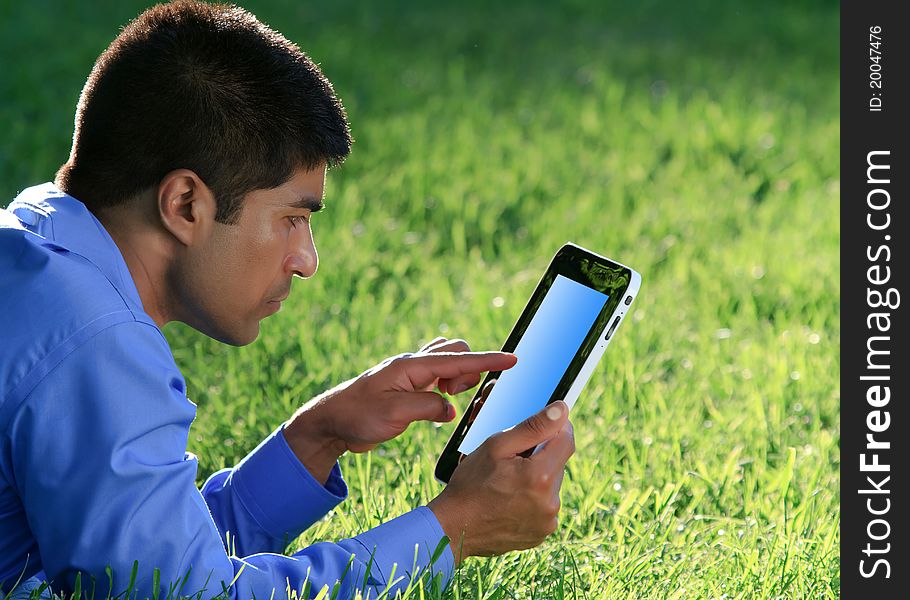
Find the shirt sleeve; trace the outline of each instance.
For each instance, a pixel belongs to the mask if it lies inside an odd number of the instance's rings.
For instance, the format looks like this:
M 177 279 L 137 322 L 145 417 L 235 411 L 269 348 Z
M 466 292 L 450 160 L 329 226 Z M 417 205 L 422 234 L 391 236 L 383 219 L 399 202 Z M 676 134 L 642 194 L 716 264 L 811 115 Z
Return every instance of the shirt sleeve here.
M 287 443 L 283 433 L 283 427 L 279 427 L 233 469 L 224 469 L 213 474 L 202 487 L 202 494 L 222 538 L 228 540 L 227 546 L 240 556 L 262 552 L 282 552 L 289 542 L 326 514 L 347 496 L 347 488 L 336 462 L 325 485 L 320 484 L 297 458 Z
M 354 538 L 334 543 L 317 543 L 291 556 L 263 552 L 245 556 L 228 553 L 203 496 L 195 485 L 196 459 L 185 452 L 189 428 L 195 414 L 164 338 L 156 328 L 140 322 L 126 322 L 107 327 L 70 352 L 32 389 L 12 416 L 8 426 L 13 478 L 40 552 L 42 566 L 56 592 L 72 593 L 77 573 L 81 573 L 84 590 L 92 578 L 103 596 L 108 586 L 107 566 L 111 568 L 111 595 L 127 591 L 137 562 L 132 593 L 151 598 L 157 580 L 159 594 L 215 596 L 227 589 L 229 598 L 284 597 L 288 590 L 307 591 L 313 597 L 325 586 L 339 586 L 337 598 L 349 598 L 357 588 L 375 597 L 382 591 L 402 589 L 414 578 L 425 573 L 440 573 L 443 586 L 452 573 L 453 560 L 448 548 L 430 565 L 442 532 L 430 509 L 421 507 Z M 293 463 L 278 468 L 274 481 L 255 462 L 269 457 L 272 443 L 282 450 L 274 435 L 262 445 L 263 453 L 254 452 L 229 475 L 240 483 L 231 502 L 254 504 L 263 492 L 284 492 L 286 505 L 291 508 L 295 500 L 282 486 L 283 468 L 294 470 Z M 264 531 L 274 534 L 287 526 L 277 509 L 283 505 L 243 506 Z M 328 504 L 319 505 L 318 493 L 295 499 L 314 503 L 315 508 L 296 509 L 295 522 L 302 514 L 315 515 Z M 244 496 L 243 486 L 270 485 Z

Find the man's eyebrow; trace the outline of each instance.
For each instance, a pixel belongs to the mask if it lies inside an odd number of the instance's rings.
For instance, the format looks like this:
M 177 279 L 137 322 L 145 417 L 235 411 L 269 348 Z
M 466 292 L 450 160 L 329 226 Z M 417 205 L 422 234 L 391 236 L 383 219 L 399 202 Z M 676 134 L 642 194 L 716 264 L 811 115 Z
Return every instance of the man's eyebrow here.
M 311 211 L 309 212 L 317 212 L 321 210 L 325 207 L 324 201 L 313 196 L 306 196 L 287 205 L 291 208 L 306 209 Z

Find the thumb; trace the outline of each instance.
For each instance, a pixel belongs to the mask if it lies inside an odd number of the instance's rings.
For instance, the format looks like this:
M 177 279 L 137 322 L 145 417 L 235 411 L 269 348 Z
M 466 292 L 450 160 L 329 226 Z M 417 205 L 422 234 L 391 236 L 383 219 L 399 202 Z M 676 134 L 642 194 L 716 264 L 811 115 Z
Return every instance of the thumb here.
M 568 408 L 564 401 L 556 401 L 517 425 L 510 429 L 495 435 L 491 439 L 494 445 L 491 451 L 501 456 L 514 456 L 549 440 L 556 436 L 561 430 L 567 418 Z

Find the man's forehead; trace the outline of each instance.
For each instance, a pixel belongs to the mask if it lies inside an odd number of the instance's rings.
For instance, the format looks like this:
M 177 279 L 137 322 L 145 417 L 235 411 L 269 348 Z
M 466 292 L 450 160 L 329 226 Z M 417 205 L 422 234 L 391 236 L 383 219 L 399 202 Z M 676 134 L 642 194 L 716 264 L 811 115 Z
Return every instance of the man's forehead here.
M 312 170 L 298 169 L 287 182 L 270 190 L 258 190 L 259 194 L 265 197 L 268 203 L 277 206 L 315 210 L 321 207 L 324 196 L 326 168 L 324 166 Z

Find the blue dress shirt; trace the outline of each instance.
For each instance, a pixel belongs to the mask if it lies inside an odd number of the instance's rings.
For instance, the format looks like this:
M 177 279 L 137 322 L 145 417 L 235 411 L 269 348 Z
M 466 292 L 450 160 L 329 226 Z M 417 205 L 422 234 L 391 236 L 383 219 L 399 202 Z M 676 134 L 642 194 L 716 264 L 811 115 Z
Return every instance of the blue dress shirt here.
M 138 561 L 137 591 L 140 598 L 152 597 L 153 569 L 160 570 L 161 598 L 168 594 L 169 584 L 182 582 L 181 595 L 217 596 L 228 585 L 230 598 L 282 598 L 308 581 L 312 595 L 340 580 L 340 599 L 352 596 L 355 589 L 372 590 L 372 598 L 391 585 L 391 597 L 421 571 L 440 575 L 444 585 L 454 567 L 448 545 L 433 565 L 430 560 L 444 533 L 432 512 L 423 506 L 351 539 L 314 544 L 289 557 L 281 554 L 287 543 L 341 502 L 348 492 L 337 463 L 324 487 L 316 481 L 294 455 L 279 427 L 235 467 L 214 473 L 200 491 L 195 485 L 197 459 L 185 450 L 196 407 L 187 399 L 185 383 L 162 332 L 143 310 L 139 294 L 118 248 L 98 220 L 76 199 L 47 184 L 26 189 L 6 210 L 0 209 L 0 598 L 18 579 L 47 578 L 55 591 L 70 592 L 80 571 L 84 590 L 93 576 L 103 598 L 108 586 L 107 566 L 113 570 L 113 596 L 127 589 L 134 561 Z

